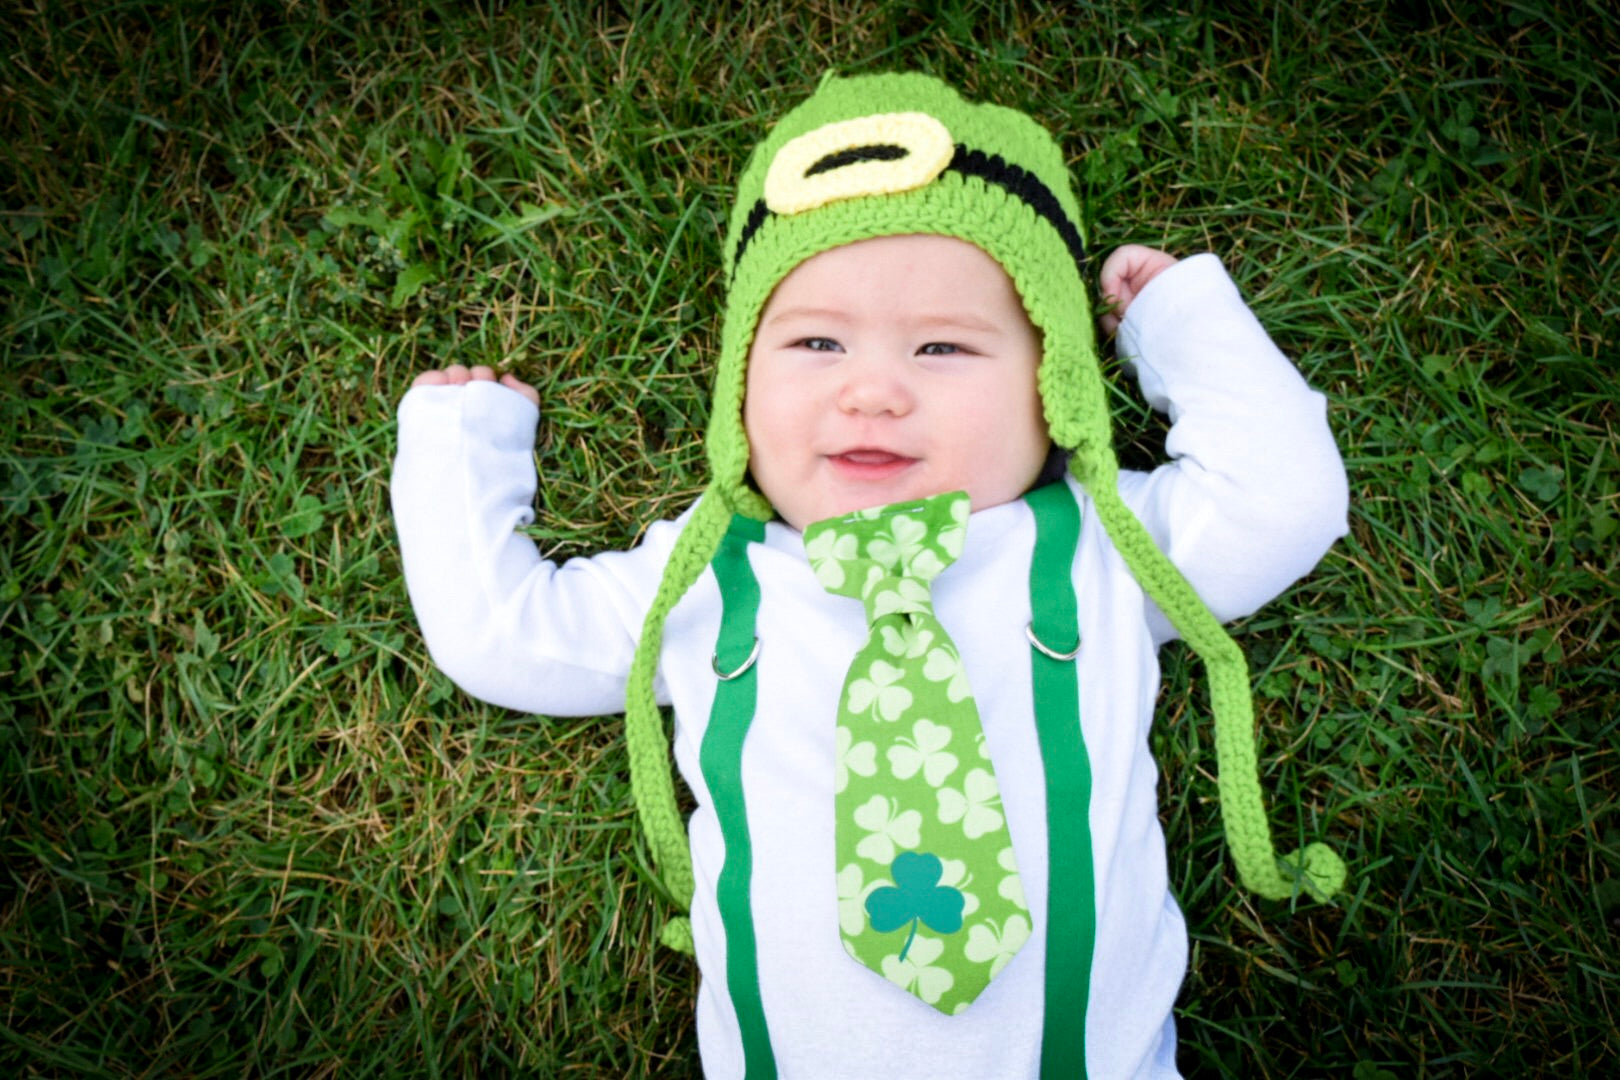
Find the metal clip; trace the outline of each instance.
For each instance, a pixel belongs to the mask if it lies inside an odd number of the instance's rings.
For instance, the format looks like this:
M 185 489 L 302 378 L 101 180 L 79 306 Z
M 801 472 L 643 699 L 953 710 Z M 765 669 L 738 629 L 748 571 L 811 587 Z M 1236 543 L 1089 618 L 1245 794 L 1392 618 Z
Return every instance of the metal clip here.
M 741 665 L 729 673 L 722 672 L 718 665 L 718 653 L 712 655 L 711 666 L 717 678 L 724 682 L 732 681 L 744 674 L 755 664 L 760 651 L 760 639 L 756 634 L 751 652 Z
M 1064 662 L 1072 661 L 1078 656 L 1081 646 L 1078 640 L 1073 650 L 1066 653 L 1061 653 L 1049 647 L 1035 634 L 1032 623 L 1026 625 L 1026 636 L 1033 647 L 1041 653 L 1055 661 Z

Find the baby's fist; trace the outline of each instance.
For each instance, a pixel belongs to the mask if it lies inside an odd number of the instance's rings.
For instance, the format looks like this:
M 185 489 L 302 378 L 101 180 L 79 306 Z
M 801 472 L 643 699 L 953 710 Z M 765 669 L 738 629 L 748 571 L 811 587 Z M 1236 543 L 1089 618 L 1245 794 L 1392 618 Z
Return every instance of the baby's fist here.
M 537 407 L 540 403 L 537 389 L 509 374 L 501 375 L 498 380 L 492 368 L 479 364 L 470 369 L 460 364 L 453 364 L 441 369 L 423 371 L 414 378 L 412 386 L 463 385 L 471 381 L 497 381 L 502 385 L 520 394 Z
M 1099 283 L 1105 302 L 1114 304 L 1112 309 L 1100 316 L 1099 322 L 1106 333 L 1111 334 L 1116 331 L 1129 306 L 1154 277 L 1177 262 L 1176 258 L 1162 251 L 1139 245 L 1124 245 L 1114 251 L 1105 261 L 1099 275 Z

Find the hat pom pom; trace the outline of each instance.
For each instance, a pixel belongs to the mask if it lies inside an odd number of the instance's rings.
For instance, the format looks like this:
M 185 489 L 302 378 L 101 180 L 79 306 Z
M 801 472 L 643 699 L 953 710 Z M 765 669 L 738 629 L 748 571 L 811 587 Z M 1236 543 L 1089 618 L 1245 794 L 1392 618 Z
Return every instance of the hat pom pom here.
M 1298 876 L 1303 887 L 1316 900 L 1326 902 L 1343 889 L 1347 873 L 1346 866 L 1341 857 L 1326 844 L 1316 842 L 1308 845 L 1302 850 L 1286 856 L 1281 860 L 1290 873 Z
M 690 920 L 685 917 L 675 917 L 666 922 L 660 933 L 660 940 L 663 945 L 682 953 L 689 955 L 694 953 L 693 935 Z

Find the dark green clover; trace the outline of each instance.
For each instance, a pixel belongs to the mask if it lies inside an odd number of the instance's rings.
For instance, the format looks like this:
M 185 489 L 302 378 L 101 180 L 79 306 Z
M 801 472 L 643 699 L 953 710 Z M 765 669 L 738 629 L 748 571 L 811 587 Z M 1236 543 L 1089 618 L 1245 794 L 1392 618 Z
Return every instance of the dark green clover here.
M 895 857 L 890 869 L 895 885 L 880 887 L 869 894 L 865 904 L 873 930 L 887 934 L 910 923 L 910 932 L 898 957 L 903 962 L 915 937 L 919 921 L 937 933 L 953 933 L 961 929 L 964 897 L 959 890 L 938 884 L 943 872 L 941 860 L 933 854 L 906 852 Z

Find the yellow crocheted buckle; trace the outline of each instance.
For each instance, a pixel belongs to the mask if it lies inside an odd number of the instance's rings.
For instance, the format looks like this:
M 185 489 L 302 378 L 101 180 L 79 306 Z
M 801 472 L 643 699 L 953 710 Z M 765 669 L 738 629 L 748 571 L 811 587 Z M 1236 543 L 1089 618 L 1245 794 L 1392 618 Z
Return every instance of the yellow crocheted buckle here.
M 947 128 L 936 118 L 918 111 L 874 115 L 830 123 L 792 139 L 772 159 L 764 184 L 764 202 L 774 214 L 794 215 L 840 200 L 864 196 L 897 193 L 925 186 L 942 173 L 954 156 L 954 142 Z

